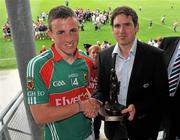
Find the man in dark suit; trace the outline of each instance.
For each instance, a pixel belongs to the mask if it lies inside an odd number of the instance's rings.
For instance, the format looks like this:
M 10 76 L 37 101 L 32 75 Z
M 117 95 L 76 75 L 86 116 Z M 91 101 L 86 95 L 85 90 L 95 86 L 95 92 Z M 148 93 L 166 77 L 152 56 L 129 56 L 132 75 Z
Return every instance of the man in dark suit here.
M 165 114 L 164 119 L 165 119 L 163 123 L 164 124 L 164 128 L 167 134 L 166 136 L 166 140 L 175 140 L 177 136 L 178 137 L 180 138 L 180 112 L 178 108 L 179 108 L 180 104 L 180 56 L 178 58 L 178 56 L 180 53 L 180 37 L 165 37 L 162 41 L 159 47 L 164 50 L 164 54 L 166 66 L 168 71 L 169 85 L 169 93 L 168 100 L 166 104 Z M 173 81 L 171 84 L 171 77 L 173 77 Z M 174 71 L 175 76 L 172 76 L 173 72 L 171 71 Z M 175 68 L 174 66 L 175 63 Z
M 102 51 L 99 56 L 98 77 L 98 87 L 96 93 L 94 97 L 103 103 L 110 101 L 109 95 L 110 89 L 110 71 L 113 64 L 113 56 L 117 55 L 116 56 L 115 67 L 117 77 L 120 82 L 120 91 L 118 95 L 118 102 L 127 107 L 120 112 L 129 114 L 126 125 L 127 129 L 127 135 L 124 129 L 120 124 L 120 122 L 105 122 L 105 133 L 106 137 L 110 140 L 127 140 L 128 138 L 131 140 L 156 140 L 159 128 L 161 115 L 161 108 L 163 104 L 164 99 L 168 93 L 168 82 L 167 73 L 163 59 L 163 52 L 159 49 L 148 45 L 137 40 L 136 35 L 139 29 L 138 21 L 138 17 L 136 13 L 133 9 L 129 7 L 124 6 L 122 7 L 118 7 L 112 12 L 111 21 L 113 35 L 114 35 L 117 42 L 116 45 Z

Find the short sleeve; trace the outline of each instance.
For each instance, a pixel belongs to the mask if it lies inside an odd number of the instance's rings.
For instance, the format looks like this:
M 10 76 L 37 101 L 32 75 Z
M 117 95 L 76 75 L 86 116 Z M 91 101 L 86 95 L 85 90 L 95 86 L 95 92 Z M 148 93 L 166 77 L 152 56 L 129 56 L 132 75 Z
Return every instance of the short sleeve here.
M 29 63 L 27 67 L 26 82 L 26 88 L 27 100 L 28 104 L 41 104 L 48 103 L 49 99 L 48 93 L 48 89 L 47 89 L 43 80 L 40 74 L 40 67 L 37 62 L 33 59 L 29 62 Z

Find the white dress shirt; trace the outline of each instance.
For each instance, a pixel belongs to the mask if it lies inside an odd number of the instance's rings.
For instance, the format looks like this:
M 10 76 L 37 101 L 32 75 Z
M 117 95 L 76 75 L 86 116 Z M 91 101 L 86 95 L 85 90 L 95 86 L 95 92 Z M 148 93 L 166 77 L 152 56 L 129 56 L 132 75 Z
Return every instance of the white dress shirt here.
M 121 104 L 126 106 L 127 95 L 129 83 L 130 78 L 132 69 L 133 67 L 134 60 L 137 46 L 137 39 L 135 39 L 130 50 L 129 54 L 127 59 L 125 59 L 122 55 L 121 51 L 120 51 L 118 43 L 116 44 L 112 54 L 112 57 L 115 53 L 116 55 L 117 53 L 116 58 L 115 68 L 118 80 L 119 82 L 120 80 L 120 88 L 118 96 L 118 102 Z

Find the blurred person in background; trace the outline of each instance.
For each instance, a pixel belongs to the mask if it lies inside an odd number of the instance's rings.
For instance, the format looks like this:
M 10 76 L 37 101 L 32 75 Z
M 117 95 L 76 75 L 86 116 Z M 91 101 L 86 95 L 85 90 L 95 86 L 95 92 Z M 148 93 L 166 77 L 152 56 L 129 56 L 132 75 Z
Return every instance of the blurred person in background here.
M 91 79 L 91 89 L 92 87 L 95 91 L 97 87 L 97 59 L 99 54 L 101 50 L 101 47 L 98 45 L 92 45 L 88 50 L 89 55 L 91 58 L 93 62 L 93 75 Z M 94 123 L 93 121 L 94 126 L 94 130 L 95 138 L 97 140 L 99 139 L 100 132 L 101 122 L 101 118 L 98 114 L 98 116 L 94 118 Z

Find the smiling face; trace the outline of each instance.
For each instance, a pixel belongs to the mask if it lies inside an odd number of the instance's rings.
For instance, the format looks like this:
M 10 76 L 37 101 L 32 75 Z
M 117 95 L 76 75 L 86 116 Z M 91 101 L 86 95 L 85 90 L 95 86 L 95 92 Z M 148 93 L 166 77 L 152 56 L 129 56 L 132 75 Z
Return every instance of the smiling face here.
M 134 24 L 131 16 L 127 16 L 123 14 L 120 14 L 118 15 L 114 18 L 112 28 L 112 32 L 115 37 L 115 38 L 119 45 L 123 47 L 123 46 L 130 47 L 131 47 L 132 44 L 135 38 L 137 31 L 138 33 L 139 27 L 137 23 L 136 27 Z
M 58 52 L 63 56 L 64 55 L 74 55 L 75 51 L 76 52 L 79 39 L 79 24 L 76 18 L 74 17 L 70 17 L 63 19 L 59 18 L 55 19 L 51 22 L 51 30 L 48 31 L 48 35 L 54 40 L 55 47 Z

